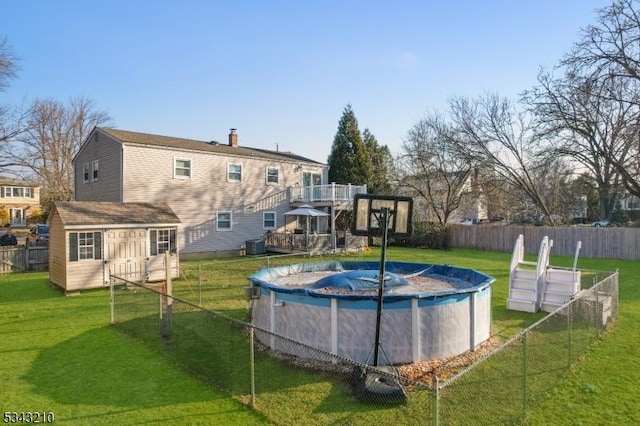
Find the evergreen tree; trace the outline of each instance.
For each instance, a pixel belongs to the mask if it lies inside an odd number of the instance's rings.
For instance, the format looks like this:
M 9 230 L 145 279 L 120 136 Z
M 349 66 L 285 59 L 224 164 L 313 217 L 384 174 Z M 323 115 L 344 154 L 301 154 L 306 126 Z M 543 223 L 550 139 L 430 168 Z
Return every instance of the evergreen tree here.
M 377 140 L 367 127 L 363 132 L 362 137 L 366 152 L 371 164 L 371 178 L 368 184 L 369 193 L 382 194 L 391 194 L 390 176 L 393 165 L 393 158 L 390 151 L 386 145 L 379 145 Z
M 358 126 L 357 120 L 350 104 L 345 107 L 342 117 L 341 117 L 328 160 L 329 170 L 329 181 L 341 184 L 346 184 L 350 183 L 358 185 L 368 184 L 371 178 L 371 162 L 368 157 Z

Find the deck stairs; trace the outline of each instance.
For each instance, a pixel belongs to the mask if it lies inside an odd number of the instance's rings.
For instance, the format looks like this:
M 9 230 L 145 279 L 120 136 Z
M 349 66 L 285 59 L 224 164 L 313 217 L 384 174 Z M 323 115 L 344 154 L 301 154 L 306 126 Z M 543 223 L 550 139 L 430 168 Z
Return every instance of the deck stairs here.
M 546 275 L 541 305 L 541 309 L 546 312 L 553 312 L 571 300 L 580 290 L 581 273 L 577 268 L 577 262 L 582 241 L 578 241 L 576 246 L 573 265 L 573 269 L 566 269 L 554 267 L 548 267 L 546 271 Z
M 515 310 L 527 312 L 537 312 L 540 308 L 542 296 L 541 295 L 544 288 L 545 273 L 549 263 L 549 257 L 550 249 L 553 243 L 546 235 L 540 243 L 537 260 L 534 262 L 524 260 L 524 238 L 521 233 L 516 241 L 514 248 L 510 269 L 509 295 L 507 301 L 507 308 L 511 310 Z

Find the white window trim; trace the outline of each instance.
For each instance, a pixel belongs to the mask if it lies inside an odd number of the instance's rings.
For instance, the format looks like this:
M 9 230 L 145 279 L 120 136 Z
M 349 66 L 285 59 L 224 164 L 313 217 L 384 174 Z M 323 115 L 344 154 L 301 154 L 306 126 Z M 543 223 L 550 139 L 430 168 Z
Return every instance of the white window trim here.
M 90 171 L 91 173 L 90 167 L 90 163 L 84 163 L 83 166 L 82 170 L 83 178 L 83 183 L 87 183 L 90 182 Z
M 280 171 L 279 167 L 271 166 L 267 166 L 265 169 L 265 181 L 266 185 L 277 185 L 279 184 L 280 176 Z M 270 169 L 278 171 L 277 172 L 277 178 L 278 178 L 276 182 L 270 182 L 269 179 L 269 171 Z
M 78 261 L 82 262 L 83 261 L 88 261 L 95 260 L 95 244 L 93 232 L 86 231 L 84 232 L 78 232 L 77 239 L 78 237 L 78 244 L 77 248 L 78 252 Z M 91 244 L 87 244 L 81 245 L 80 243 L 81 239 L 81 235 L 84 235 L 84 238 L 87 239 L 87 234 L 91 234 Z M 82 248 L 88 248 L 91 247 L 91 257 L 81 257 Z
M 98 181 L 99 177 L 99 160 L 95 160 L 92 162 L 91 175 L 91 180 L 94 181 Z M 96 176 L 96 172 L 98 172 L 98 176 Z
M 173 162 L 173 178 L 175 179 L 179 179 L 188 180 L 192 178 L 193 174 L 193 164 L 191 159 L 189 158 L 178 157 L 174 157 Z M 184 161 L 189 163 L 189 176 L 185 176 L 179 175 L 176 174 L 177 164 L 178 161 Z
M 263 229 L 266 230 L 275 230 L 277 227 L 277 216 L 276 211 L 267 211 L 263 212 Z M 273 219 L 274 225 L 271 227 L 265 226 L 266 218 L 265 220 L 265 216 L 268 214 L 273 214 Z
M 156 252 L 159 254 L 163 254 L 167 251 L 171 250 L 171 229 L 156 229 L 156 242 L 155 240 L 156 247 Z M 165 248 L 166 245 L 166 250 Z
M 242 163 L 227 163 L 227 182 L 242 182 L 243 178 L 243 167 Z M 240 168 L 240 178 L 239 180 L 233 179 L 230 178 L 230 170 L 231 166 L 239 166 Z
M 233 230 L 233 212 L 231 211 L 220 211 L 216 212 L 216 231 L 224 232 L 228 232 Z M 220 228 L 219 224 L 220 224 L 219 216 L 222 214 L 229 214 L 230 219 L 229 220 L 229 228 Z

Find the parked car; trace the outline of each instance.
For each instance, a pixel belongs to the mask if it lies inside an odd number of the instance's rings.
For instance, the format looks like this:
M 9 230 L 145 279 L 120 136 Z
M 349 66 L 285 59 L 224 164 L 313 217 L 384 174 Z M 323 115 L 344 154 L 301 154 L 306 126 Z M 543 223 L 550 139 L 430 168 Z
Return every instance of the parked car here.
M 610 226 L 610 220 L 608 219 L 603 219 L 592 223 L 593 228 L 594 227 L 606 227 Z
M 49 226 L 42 224 L 38 224 L 33 226 L 29 229 L 29 233 L 27 237 L 27 242 L 32 242 L 49 241 Z

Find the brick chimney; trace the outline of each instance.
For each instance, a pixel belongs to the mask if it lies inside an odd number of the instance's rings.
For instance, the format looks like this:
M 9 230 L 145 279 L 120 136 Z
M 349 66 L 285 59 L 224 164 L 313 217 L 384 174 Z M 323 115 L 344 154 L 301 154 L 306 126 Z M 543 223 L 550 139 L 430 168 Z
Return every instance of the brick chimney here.
M 236 132 L 237 129 L 233 128 L 230 129 L 229 138 L 229 146 L 233 147 L 237 147 L 238 145 L 238 136 Z

